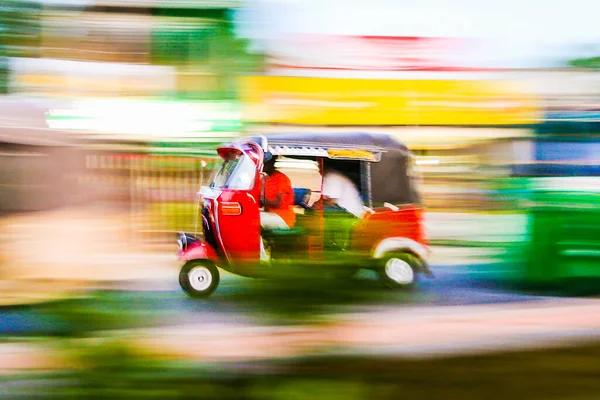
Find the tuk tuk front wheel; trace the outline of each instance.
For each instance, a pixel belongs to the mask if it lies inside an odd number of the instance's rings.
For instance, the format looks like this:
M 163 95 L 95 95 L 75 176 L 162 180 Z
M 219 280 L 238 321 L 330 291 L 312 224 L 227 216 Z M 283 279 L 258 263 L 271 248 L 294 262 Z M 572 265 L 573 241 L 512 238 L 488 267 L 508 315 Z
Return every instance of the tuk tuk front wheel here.
M 377 271 L 380 280 L 383 285 L 389 288 L 395 289 L 400 288 L 412 288 L 416 283 L 418 267 L 419 263 L 416 257 L 407 253 L 394 253 L 387 255 L 381 260 L 381 264 Z
M 220 275 L 218 269 L 211 261 L 205 260 L 195 260 L 191 261 L 188 261 L 182 268 L 179 275 L 179 282 L 182 289 L 189 297 L 196 298 L 205 298 L 211 295 L 216 289 L 220 280 Z

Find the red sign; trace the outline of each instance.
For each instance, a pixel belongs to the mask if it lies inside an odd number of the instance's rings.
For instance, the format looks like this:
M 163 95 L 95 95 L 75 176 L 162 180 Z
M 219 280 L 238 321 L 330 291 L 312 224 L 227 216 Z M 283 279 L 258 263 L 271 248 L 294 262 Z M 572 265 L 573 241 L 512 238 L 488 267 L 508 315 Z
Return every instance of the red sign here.
M 425 37 L 367 36 L 308 35 L 302 35 L 291 38 L 276 49 L 271 50 L 269 58 L 270 68 L 297 69 L 333 70 L 376 71 L 452 71 L 481 70 L 481 68 L 472 68 L 460 57 L 464 54 L 466 41 L 456 39 Z

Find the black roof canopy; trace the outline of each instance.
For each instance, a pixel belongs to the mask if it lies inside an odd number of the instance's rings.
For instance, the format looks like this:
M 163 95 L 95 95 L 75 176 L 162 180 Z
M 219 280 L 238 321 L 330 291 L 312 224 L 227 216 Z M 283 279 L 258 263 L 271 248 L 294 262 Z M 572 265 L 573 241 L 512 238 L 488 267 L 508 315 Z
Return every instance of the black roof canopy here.
M 371 197 L 374 206 L 380 206 L 386 202 L 394 204 L 420 203 L 420 198 L 412 176 L 410 156 L 410 152 L 406 146 L 389 135 L 361 132 L 311 133 L 294 133 L 268 134 L 264 135 L 269 149 L 277 147 L 303 148 L 317 150 L 313 153 L 307 152 L 307 154 L 290 152 L 290 156 L 328 157 L 327 149 L 348 149 L 365 150 L 380 154 L 377 162 L 370 162 L 369 175 Z M 261 135 L 252 135 L 248 139 L 262 145 Z
M 269 146 L 312 147 L 325 148 L 343 148 L 360 149 L 384 152 L 387 151 L 407 151 L 407 147 L 389 135 L 363 132 L 330 132 L 326 133 L 310 132 L 305 133 L 291 133 L 269 134 L 263 135 L 267 140 Z M 252 135 L 247 138 L 257 143 L 261 143 L 261 135 Z

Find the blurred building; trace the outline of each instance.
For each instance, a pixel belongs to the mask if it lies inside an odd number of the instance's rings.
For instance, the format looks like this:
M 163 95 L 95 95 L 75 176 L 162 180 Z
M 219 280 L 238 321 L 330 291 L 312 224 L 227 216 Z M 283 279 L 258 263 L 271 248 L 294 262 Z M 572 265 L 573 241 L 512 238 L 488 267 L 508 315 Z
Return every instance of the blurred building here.
M 543 117 L 540 101 L 530 82 L 510 75 L 510 71 L 476 67 L 464 61 L 455 49 L 468 47 L 450 38 L 388 37 L 363 36 L 306 35 L 290 38 L 288 48 L 282 45 L 268 54 L 269 67 L 264 75 L 247 78 L 245 89 L 245 119 L 253 123 L 251 129 L 257 132 L 360 131 L 381 132 L 393 135 L 408 145 L 415 154 L 423 180 L 422 189 L 427 206 L 438 209 L 494 207 L 494 199 L 489 194 L 488 177 L 503 169 L 497 168 L 529 156 L 529 145 L 524 139 L 534 135 L 533 128 Z
M 49 129 L 45 121 L 45 109 L 43 105 L 35 102 L 3 97 L 0 101 L 0 213 L 39 211 L 79 204 L 85 200 L 86 192 L 81 185 L 81 178 L 85 175 L 84 156 L 73 137 L 66 132 Z
M 278 40 L 279 48 L 269 48 L 266 57 L 248 52 L 249 42 L 235 37 L 232 14 L 240 5 L 238 1 L 166 0 L 128 0 L 44 1 L 4 0 L 0 5 L 0 79 L 4 79 L 3 90 L 12 96 L 35 98 L 46 108 L 44 134 L 55 140 L 59 132 L 69 132 L 84 152 L 87 183 L 100 198 L 112 198 L 136 212 L 150 209 L 159 227 L 142 226 L 145 231 L 172 229 L 161 222 L 174 219 L 164 211 L 190 208 L 196 188 L 207 179 L 215 156 L 215 147 L 244 133 L 315 131 L 359 131 L 384 132 L 396 136 L 415 152 L 423 180 L 422 189 L 427 206 L 437 209 L 495 207 L 498 199 L 489 188 L 490 176 L 508 174 L 510 165 L 533 161 L 532 138 L 539 122 L 554 115 L 542 111 L 575 112 L 583 106 L 588 111 L 599 105 L 600 73 L 580 69 L 502 70 L 468 64 L 478 57 L 462 57 L 458 49 L 468 48 L 468 43 L 442 38 L 351 36 L 302 37 Z
M 45 6 L 43 14 L 42 33 L 42 54 L 43 58 L 80 61 L 124 63 L 130 65 L 148 64 L 173 68 L 174 82 L 172 87 L 158 88 L 154 95 L 171 96 L 189 99 L 236 99 L 235 75 L 241 70 L 248 67 L 252 60 L 244 56 L 246 43 L 235 38 L 232 22 L 232 11 L 239 6 L 238 2 L 225 0 L 216 2 L 196 1 L 175 1 L 135 0 L 124 2 L 95 0 L 83 6 L 75 2 L 69 6 Z M 118 95 L 149 95 L 129 82 L 118 82 L 126 87 Z M 98 84 L 90 89 L 95 93 L 102 93 L 102 85 Z
M 21 127 L 37 132 L 39 140 L 62 141 L 65 135 L 76 141 L 86 173 L 78 178 L 91 188 L 97 201 L 112 200 L 136 210 L 168 201 L 189 201 L 214 157 L 213 148 L 240 135 L 241 125 L 237 81 L 241 74 L 260 69 L 262 57 L 247 52 L 248 42 L 234 36 L 233 13 L 240 3 L 236 1 L 176 1 L 172 0 L 124 1 L 31 1 L 7 0 L 0 3 L 0 74 L 3 91 L 13 98 L 27 102 L 35 101 L 45 111 L 35 114 L 45 126 L 26 120 L 20 121 Z M 6 126 L 0 128 L 12 141 L 24 139 L 25 134 L 13 135 Z M 31 112 L 21 101 L 22 112 Z M 27 179 L 18 181 L 26 187 Z M 24 164 L 33 165 L 32 158 Z
M 169 148 L 178 153 L 195 150 L 212 149 L 218 144 L 239 134 L 238 78 L 242 74 L 260 68 L 260 56 L 247 53 L 247 41 L 234 37 L 233 13 L 239 5 L 237 1 L 182 1 L 134 0 L 125 2 L 96 0 L 83 3 L 74 1 L 69 5 L 45 5 L 41 17 L 41 58 L 11 60 L 12 76 L 11 92 L 38 95 L 72 101 L 54 105 L 49 117 L 50 126 L 79 132 L 96 143 L 111 143 L 118 146 L 123 142 L 134 142 L 163 153 Z

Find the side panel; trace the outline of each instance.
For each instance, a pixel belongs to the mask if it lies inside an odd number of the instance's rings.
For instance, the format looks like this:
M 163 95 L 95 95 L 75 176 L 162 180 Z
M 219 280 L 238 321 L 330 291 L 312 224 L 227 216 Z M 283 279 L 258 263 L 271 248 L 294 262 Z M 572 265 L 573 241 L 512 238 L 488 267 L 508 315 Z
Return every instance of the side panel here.
M 260 235 L 261 233 L 260 222 L 259 199 L 253 191 L 223 191 L 216 203 L 216 225 L 227 257 L 235 272 L 242 274 L 248 273 L 243 269 L 250 268 L 260 262 Z M 236 216 L 226 209 L 232 204 L 239 204 L 241 210 Z
M 256 268 L 260 263 L 260 213 L 261 173 L 263 162 L 263 150 L 256 143 L 246 143 L 238 147 L 231 147 L 242 151 L 253 161 L 255 168 L 254 185 L 250 190 L 230 189 L 220 189 L 218 194 L 213 195 L 209 204 L 211 208 L 208 213 L 211 225 L 214 229 L 214 238 L 218 244 L 222 261 L 227 264 L 231 271 L 239 275 L 250 276 L 256 275 Z
M 425 237 L 423 215 L 423 209 L 419 207 L 411 206 L 406 207 L 386 208 L 380 208 L 373 210 L 373 213 L 367 213 L 363 219 L 353 231 L 352 240 L 353 249 L 366 256 L 370 256 L 378 244 L 386 239 L 395 238 L 405 238 L 407 243 L 412 241 L 427 249 L 427 241 Z

